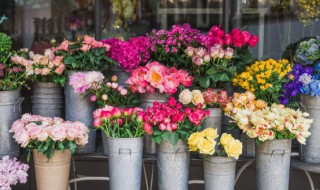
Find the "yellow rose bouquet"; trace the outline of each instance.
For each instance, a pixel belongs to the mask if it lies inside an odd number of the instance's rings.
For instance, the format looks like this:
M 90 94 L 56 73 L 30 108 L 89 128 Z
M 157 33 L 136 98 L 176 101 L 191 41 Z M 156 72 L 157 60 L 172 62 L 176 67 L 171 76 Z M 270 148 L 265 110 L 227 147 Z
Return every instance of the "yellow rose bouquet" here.
M 230 134 L 223 133 L 221 137 L 219 142 L 215 141 L 219 136 L 217 133 L 216 129 L 212 128 L 208 128 L 203 131 L 193 133 L 188 139 L 188 141 L 189 151 L 194 152 L 199 152 L 199 153 L 212 156 L 212 155 L 216 156 L 220 156 L 227 155 L 228 157 L 232 157 L 236 159 L 240 158 L 239 157 L 242 153 L 242 143 L 238 140 L 234 139 Z M 221 150 L 216 150 L 215 151 L 217 142 L 221 146 Z
M 245 90 L 253 92 L 257 98 L 266 101 L 270 106 L 274 103 L 279 103 L 279 98 L 281 95 L 282 87 L 285 82 L 287 82 L 287 74 L 292 71 L 289 61 L 285 59 L 277 60 L 270 59 L 265 61 L 258 61 L 251 65 L 247 67 L 245 71 L 239 74 L 236 74 L 233 80 L 233 85 L 241 87 Z
M 232 118 L 234 123 L 245 133 L 251 138 L 257 138 L 257 142 L 263 142 L 268 140 L 279 139 L 297 139 L 301 144 L 305 144 L 307 137 L 311 134 L 309 131 L 310 126 L 313 121 L 312 119 L 308 119 L 309 114 L 305 112 L 301 112 L 300 110 L 295 110 L 290 108 L 286 108 L 284 105 L 278 104 L 272 104 L 272 106 L 267 106 L 267 103 L 262 100 L 256 100 L 254 94 L 248 91 L 245 93 L 240 94 L 235 92 L 232 102 L 228 103 L 224 109 L 225 113 Z

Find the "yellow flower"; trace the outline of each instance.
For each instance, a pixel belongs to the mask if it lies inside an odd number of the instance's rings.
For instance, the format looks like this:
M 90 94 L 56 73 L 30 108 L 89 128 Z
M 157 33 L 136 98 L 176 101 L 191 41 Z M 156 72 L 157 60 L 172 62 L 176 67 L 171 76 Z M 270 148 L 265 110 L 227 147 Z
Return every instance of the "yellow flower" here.
M 222 135 L 220 139 L 220 143 L 223 147 L 224 146 L 228 144 L 235 139 L 232 137 L 232 135 L 225 133 L 223 134 Z
M 215 148 L 216 142 L 214 141 L 208 140 L 204 138 L 203 137 L 200 141 L 198 146 L 199 150 L 200 153 L 209 155 L 213 155 L 214 151 L 215 153 Z
M 259 100 L 254 101 L 255 107 L 258 109 L 262 109 L 266 107 L 267 106 L 267 102 L 264 101 L 259 99 Z
M 192 134 L 191 134 L 189 138 L 188 139 L 188 143 L 190 151 L 197 151 L 197 148 L 200 141 L 203 137 L 202 133 L 197 132 Z
M 205 137 L 210 140 L 217 138 L 219 136 L 216 129 L 214 128 L 210 128 L 212 127 L 208 128 L 203 131 L 202 132 L 204 137 Z
M 291 81 L 292 80 L 294 79 L 294 75 L 291 74 L 289 77 Z
M 224 147 L 225 152 L 227 153 L 228 157 L 232 157 L 236 159 L 240 158 L 239 157 L 242 153 L 242 147 L 243 149 L 242 143 L 238 140 L 234 140 L 232 141 L 226 145 Z
M 265 83 L 265 88 L 269 88 L 272 87 L 272 84 L 268 83 L 266 85 Z
M 264 91 L 265 90 L 266 90 L 265 86 L 260 86 L 260 89 Z
M 190 93 L 192 93 L 192 98 L 191 102 L 195 105 L 197 105 L 201 103 L 203 106 L 205 102 L 202 92 L 199 90 L 194 90 Z

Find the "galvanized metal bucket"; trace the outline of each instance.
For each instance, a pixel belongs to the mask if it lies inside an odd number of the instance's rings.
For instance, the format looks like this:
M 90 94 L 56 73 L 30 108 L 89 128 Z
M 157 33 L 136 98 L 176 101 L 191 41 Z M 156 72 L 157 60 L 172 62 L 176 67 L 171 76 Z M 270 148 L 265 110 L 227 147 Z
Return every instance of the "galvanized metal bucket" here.
M 301 101 L 303 108 L 306 112 L 310 114 L 310 119 L 311 117 L 314 121 L 310 128 L 311 135 L 308 137 L 305 145 L 300 145 L 300 160 L 301 160 L 308 163 L 320 163 L 320 145 L 319 141 L 320 137 L 320 122 L 318 122 L 320 119 L 320 99 L 319 97 L 315 97 L 308 95 L 302 95 L 301 97 Z
M 108 155 L 108 148 L 107 141 L 107 137 L 104 131 L 101 131 L 102 137 L 103 149 L 103 153 L 104 155 Z
M 204 174 L 205 190 L 210 190 L 214 189 L 221 190 L 233 190 L 234 188 L 235 182 L 236 164 L 236 160 L 233 158 L 225 157 L 213 156 L 209 156 L 203 160 L 204 168 Z
M 135 138 L 111 138 L 107 137 L 108 151 L 109 167 L 110 189 L 113 190 L 140 190 L 141 186 L 142 159 L 143 155 L 143 137 Z
M 255 143 L 255 139 L 248 137 L 247 134 L 243 133 L 240 136 L 240 141 L 242 142 L 243 146 L 242 152 L 242 156 L 247 157 L 255 157 L 255 150 L 256 146 Z
M 8 155 L 11 157 L 15 156 L 19 156 L 19 146 L 15 141 L 13 137 L 13 133 L 8 133 L 11 128 L 14 121 L 18 120 L 21 116 L 21 103 L 25 99 L 21 97 L 20 92 L 19 90 L 14 90 L 12 91 L 0 91 L 0 146 L 0 158 L 1 158 L 6 155 Z
M 291 147 L 291 139 L 275 139 L 273 140 L 264 142 L 259 146 L 256 147 L 256 154 L 257 184 L 257 190 L 288 190 L 289 186 L 290 159 Z
M 87 126 L 88 126 L 90 130 L 89 137 L 89 142 L 85 145 L 81 146 L 77 146 L 76 151 L 77 154 L 81 154 L 92 153 L 95 151 L 96 139 L 96 131 L 90 126 L 93 126 L 93 112 L 96 108 L 96 107 L 95 103 L 90 101 L 90 96 L 88 96 L 83 99 L 81 99 L 80 94 L 74 92 L 74 90 L 72 86 L 70 86 L 68 82 L 67 82 L 65 86 L 65 108 L 66 120 L 71 121 L 79 121 L 83 123 Z M 76 72 L 72 71 L 69 71 L 68 74 L 68 78 L 74 73 Z
M 64 100 L 63 89 L 62 87 L 51 82 L 35 82 L 33 86 L 33 96 L 31 97 L 32 101 L 32 109 L 33 114 L 38 115 L 40 115 L 46 117 L 58 117 L 62 118 L 63 116 Z
M 165 141 L 161 141 L 161 143 L 157 146 L 157 150 L 158 178 L 158 190 L 188 190 L 189 168 L 190 158 L 190 154 L 188 150 L 186 142 L 179 140 L 177 144 L 173 145 L 169 142 Z
M 218 134 L 221 135 L 222 122 L 222 118 L 223 112 L 221 108 L 208 108 L 208 109 L 210 112 L 210 114 L 205 120 L 202 127 L 203 130 L 207 128 L 213 128 L 217 129 Z
M 169 98 L 170 96 L 167 94 L 163 94 L 156 92 L 153 94 L 146 93 L 144 94 L 139 94 L 139 100 L 141 103 L 140 107 L 144 109 L 145 111 L 148 107 L 152 107 L 153 106 L 153 102 L 156 101 L 160 103 L 162 103 L 166 102 Z M 144 144 L 144 153 L 147 155 L 152 155 L 156 154 L 156 145 L 151 136 L 149 135 L 145 135 Z
M 125 85 L 125 83 L 130 77 L 131 73 L 129 72 L 127 72 L 121 68 L 122 67 L 112 65 L 109 69 L 111 77 L 112 75 L 116 75 L 118 78 L 118 83 L 121 85 Z

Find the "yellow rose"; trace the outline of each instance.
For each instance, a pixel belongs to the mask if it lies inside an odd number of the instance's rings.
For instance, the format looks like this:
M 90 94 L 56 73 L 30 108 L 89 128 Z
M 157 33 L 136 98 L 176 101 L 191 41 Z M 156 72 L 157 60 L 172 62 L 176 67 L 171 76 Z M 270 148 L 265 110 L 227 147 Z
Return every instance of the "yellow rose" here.
M 203 131 L 202 132 L 204 137 L 205 137 L 210 140 L 217 138 L 219 136 L 216 129 L 212 128 L 208 128 Z
M 225 133 L 223 134 L 222 135 L 220 139 L 220 143 L 223 147 L 224 146 L 228 144 L 235 139 L 232 137 L 232 135 Z
M 189 104 L 190 103 L 191 103 L 193 97 L 191 91 L 188 89 L 186 89 L 182 91 L 179 95 L 179 102 L 180 102 L 185 105 Z
M 191 102 L 195 105 L 197 105 L 201 103 L 203 106 L 205 101 L 202 93 L 200 90 L 194 90 L 193 89 L 192 94 L 193 97 Z
M 200 141 L 203 137 L 203 134 L 201 133 L 198 132 L 191 134 L 189 138 L 188 139 L 188 144 L 190 148 L 190 146 L 195 147 L 193 146 L 197 147 Z
M 225 146 L 224 147 L 225 152 L 227 153 L 228 157 L 234 157 L 236 159 L 240 158 L 239 157 L 242 153 L 242 147 L 243 149 L 242 143 L 238 140 L 234 140 L 232 141 L 228 144 Z
M 196 146 L 189 145 L 189 150 L 190 152 L 194 152 L 198 151 L 198 147 Z
M 204 138 L 202 139 L 201 139 L 198 146 L 200 153 L 209 155 L 213 155 L 214 151 L 215 153 L 215 148 L 216 142 L 214 141 L 208 140 Z

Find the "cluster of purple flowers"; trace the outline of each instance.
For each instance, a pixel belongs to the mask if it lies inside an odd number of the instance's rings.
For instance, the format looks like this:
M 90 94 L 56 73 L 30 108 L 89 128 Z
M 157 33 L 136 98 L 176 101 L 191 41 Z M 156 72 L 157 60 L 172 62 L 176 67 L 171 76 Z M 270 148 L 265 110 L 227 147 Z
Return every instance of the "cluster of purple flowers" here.
M 299 93 L 303 87 L 306 83 L 311 82 L 311 76 L 313 72 L 313 70 L 311 67 L 307 67 L 303 68 L 302 65 L 298 64 L 296 64 L 292 70 L 292 72 L 288 74 L 288 82 L 283 85 L 284 92 L 283 90 L 282 95 L 279 99 L 279 102 L 282 104 L 288 104 L 291 98 L 296 97 Z
M 182 25 L 173 25 L 170 30 L 153 30 L 148 36 L 150 40 L 152 45 L 151 50 L 154 52 L 163 50 L 166 53 L 177 53 L 179 49 L 183 49 L 183 50 L 189 45 L 194 43 L 197 44 L 201 44 L 203 43 L 205 39 L 205 35 L 201 34 L 199 30 L 191 28 L 192 27 L 188 24 L 186 23 Z
M 15 185 L 20 182 L 21 183 L 26 183 L 27 181 L 27 175 L 28 177 L 27 171 L 29 168 L 29 166 L 18 161 L 17 160 L 16 158 L 10 159 L 9 156 L 4 156 L 0 162 L 0 189 L 6 190 L 10 190 L 11 189 L 10 185 Z
M 147 63 L 150 57 L 150 49 L 151 45 L 150 41 L 147 37 L 141 36 L 137 37 L 132 38 L 127 41 L 123 41 L 115 38 L 106 40 L 102 40 L 102 42 L 111 45 L 110 56 L 112 59 L 118 62 L 120 67 L 121 67 L 127 72 L 129 72 L 136 68 L 141 64 L 143 64 Z

